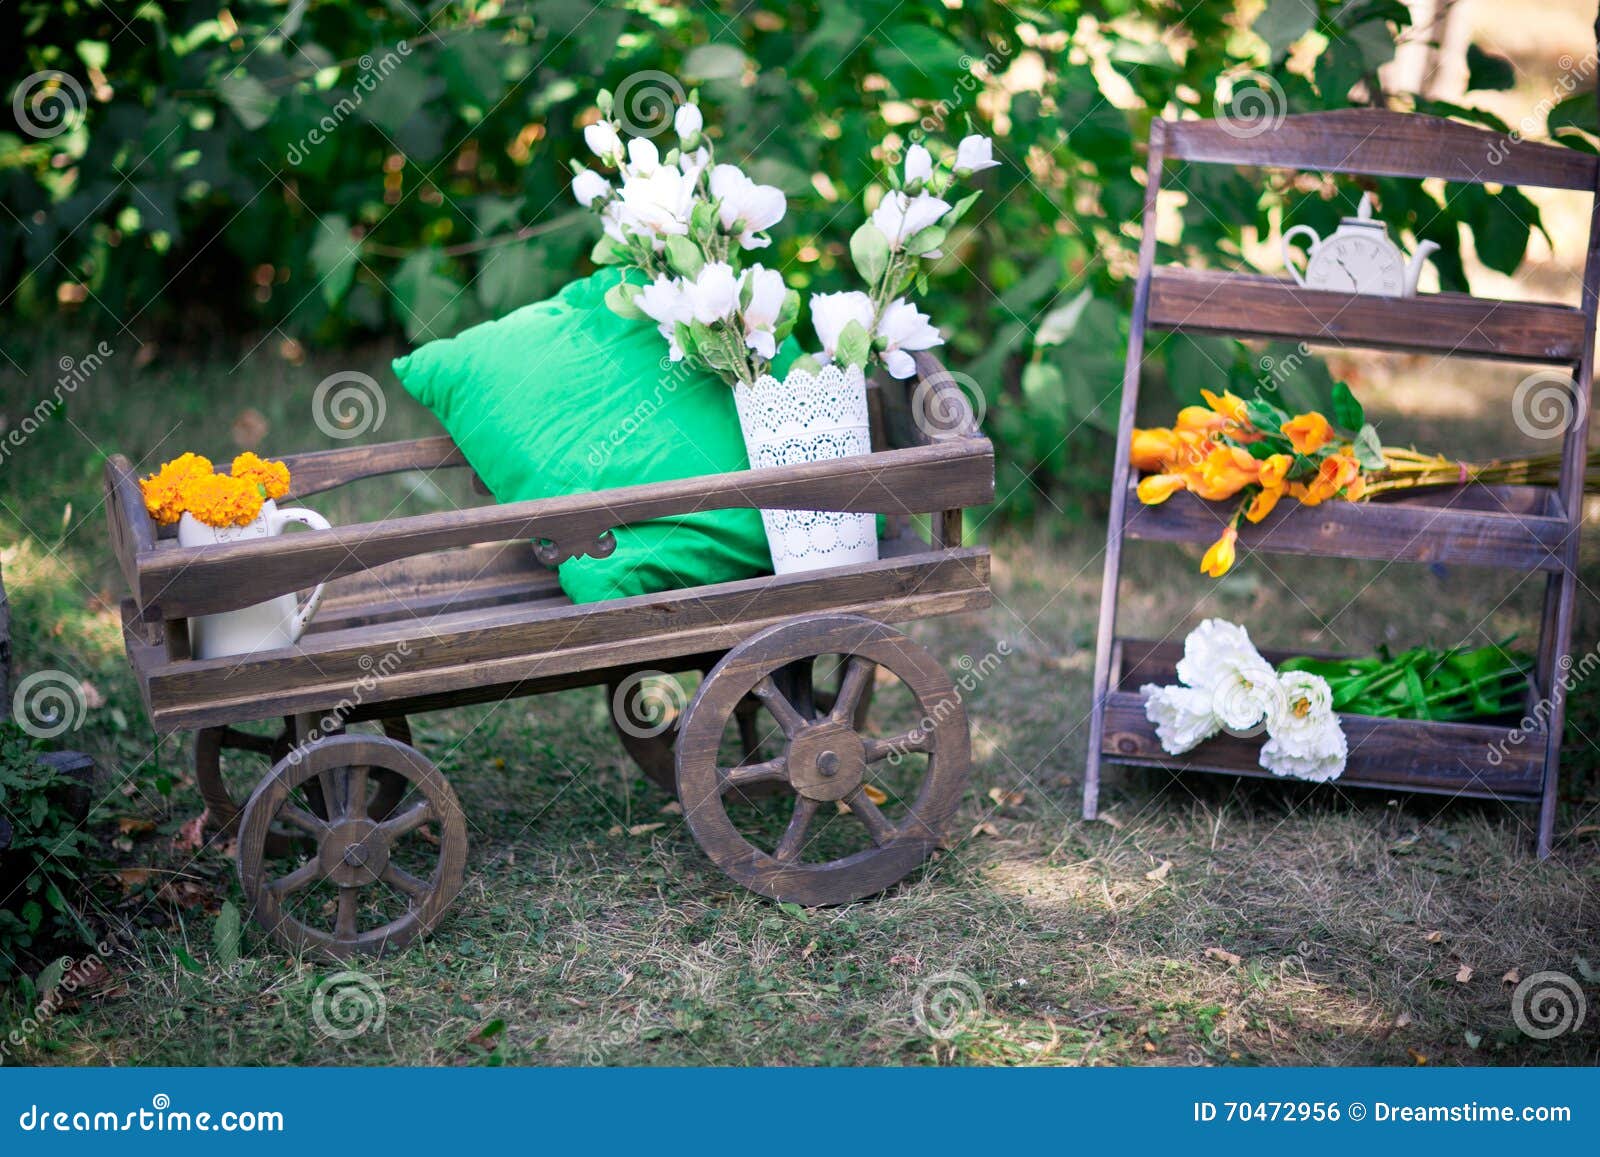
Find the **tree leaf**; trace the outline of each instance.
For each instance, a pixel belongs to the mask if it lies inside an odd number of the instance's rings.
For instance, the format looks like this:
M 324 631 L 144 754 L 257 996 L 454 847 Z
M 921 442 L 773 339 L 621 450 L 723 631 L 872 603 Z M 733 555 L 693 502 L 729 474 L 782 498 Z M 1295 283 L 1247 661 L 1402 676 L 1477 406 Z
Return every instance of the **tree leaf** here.
M 213 941 L 219 963 L 226 969 L 231 969 L 239 960 L 242 925 L 239 909 L 230 901 L 224 901 L 219 911 L 213 927 Z
M 1368 424 L 1360 427 L 1353 443 L 1355 457 L 1364 469 L 1379 470 L 1386 468 L 1387 463 L 1382 453 L 1381 442 L 1375 428 Z
M 1315 25 L 1318 13 L 1317 0 L 1269 0 L 1268 4 L 1252 25 L 1252 30 L 1266 42 L 1274 60 L 1281 58 L 1290 46 Z
M 343 214 L 329 214 L 320 220 L 309 253 L 312 266 L 320 282 L 319 288 L 323 300 L 331 307 L 336 306 L 348 290 L 354 277 L 360 245 L 351 235 L 349 220 Z
M 412 254 L 404 260 L 392 284 L 408 338 L 414 341 L 446 336 L 455 330 L 461 311 L 461 286 L 457 280 L 437 270 L 438 255 L 429 249 Z
M 864 366 L 869 356 L 871 347 L 871 339 L 866 330 L 858 321 L 852 320 L 845 326 L 840 334 L 835 347 L 836 360 L 842 364 L 854 366 Z
M 1348 432 L 1359 431 L 1365 424 L 1364 409 L 1346 382 L 1340 381 L 1335 384 L 1332 391 L 1331 411 L 1334 424 L 1342 430 Z
M 1470 43 L 1467 50 L 1468 79 L 1467 86 L 1468 91 L 1502 91 L 1512 89 L 1515 85 L 1515 68 L 1506 57 L 1484 51 L 1477 43 Z
M 247 130 L 255 131 L 265 125 L 278 107 L 278 98 L 260 81 L 242 68 L 236 68 L 217 81 L 216 88 L 223 101 Z
M 667 238 L 665 248 L 668 261 L 674 271 L 684 277 L 693 278 L 697 276 L 705 264 L 704 255 L 698 246 L 686 237 L 674 235 Z

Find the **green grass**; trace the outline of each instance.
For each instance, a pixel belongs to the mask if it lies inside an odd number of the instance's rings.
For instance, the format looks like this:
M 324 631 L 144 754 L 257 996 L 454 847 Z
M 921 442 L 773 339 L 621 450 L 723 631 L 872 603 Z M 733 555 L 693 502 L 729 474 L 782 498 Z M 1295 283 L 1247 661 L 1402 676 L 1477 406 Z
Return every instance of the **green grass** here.
M 1506 973 L 1600 966 L 1595 847 L 1597 696 L 1587 687 L 1575 696 L 1556 858 L 1542 864 L 1531 856 L 1531 811 L 1429 798 L 1149 773 L 1112 773 L 1100 823 L 1078 819 L 1103 529 L 1059 527 L 1027 538 L 977 529 L 996 549 L 994 608 L 910 628 L 953 672 L 1008 642 L 1011 653 L 968 697 L 977 766 L 950 851 L 887 896 L 836 910 L 776 906 L 736 887 L 703 856 L 680 818 L 622 755 L 597 689 L 417 717 L 417 741 L 459 792 L 471 825 L 467 887 L 436 935 L 394 959 L 362 966 L 382 995 L 383 1025 L 344 1040 L 318 1027 L 316 992 L 339 968 L 290 956 L 247 925 L 236 962 L 218 914 L 244 904 L 226 847 L 181 852 L 173 840 L 200 811 L 183 737 L 156 746 L 119 650 L 119 581 L 107 548 L 97 486 L 101 453 L 118 450 L 152 466 L 186 448 L 226 450 L 243 410 L 261 412 L 267 453 L 334 445 L 310 420 L 311 387 L 332 370 L 360 368 L 389 383 L 382 349 L 292 366 L 270 345 L 247 359 L 137 361 L 133 347 L 118 354 L 4 464 L 0 541 L 17 627 L 18 674 L 53 667 L 90 681 L 101 700 L 70 740 L 100 760 L 99 802 L 90 820 L 107 859 L 81 909 L 121 946 L 96 984 L 31 1032 L 14 1059 L 43 1064 L 1014 1064 L 1356 1064 L 1595 1063 L 1600 1041 L 1594 984 L 1585 1028 L 1543 1043 L 1513 1027 Z M 1249 622 L 1263 644 L 1358 651 L 1385 640 L 1445 644 L 1535 631 L 1539 591 L 1528 577 L 1275 559 L 1210 585 L 1183 549 L 1134 547 L 1124 594 L 1124 630 L 1161 632 L 1215 613 Z M 436 509 L 471 500 L 465 485 L 408 475 L 315 506 L 336 521 Z M 48 389 L 55 348 L 0 376 L 11 422 Z M 981 998 L 954 1037 L 937 1040 L 917 1024 L 919 1000 Z M 390 384 L 382 439 L 432 432 L 432 422 Z M 1600 607 L 1584 597 L 1578 650 L 1600 637 Z M 0 1004 L 0 1030 L 28 1012 L 15 989 Z M 1585 581 L 1597 580 L 1594 544 L 1585 548 Z

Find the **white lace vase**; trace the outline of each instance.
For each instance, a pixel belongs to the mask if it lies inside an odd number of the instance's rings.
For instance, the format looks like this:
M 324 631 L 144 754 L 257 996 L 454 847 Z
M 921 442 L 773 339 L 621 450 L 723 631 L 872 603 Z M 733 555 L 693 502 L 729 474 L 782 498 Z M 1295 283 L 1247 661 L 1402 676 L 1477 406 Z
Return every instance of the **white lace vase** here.
M 782 383 L 768 374 L 749 385 L 735 385 L 735 400 L 751 467 L 758 469 L 871 453 L 865 381 L 861 369 L 827 366 L 815 374 L 793 370 Z M 877 560 L 876 515 L 817 511 L 761 510 L 777 575 Z

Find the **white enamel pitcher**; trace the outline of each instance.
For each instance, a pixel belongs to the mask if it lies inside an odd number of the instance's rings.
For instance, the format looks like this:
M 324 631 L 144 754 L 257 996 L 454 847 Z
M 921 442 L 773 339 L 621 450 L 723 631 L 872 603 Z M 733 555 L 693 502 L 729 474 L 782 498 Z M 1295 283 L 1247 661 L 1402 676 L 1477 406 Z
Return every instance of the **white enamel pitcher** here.
M 191 652 L 195 658 L 213 658 L 292 646 L 298 641 L 318 609 L 325 586 L 318 584 L 302 602 L 293 594 L 287 594 L 238 610 L 190 619 Z M 267 499 L 256 519 L 244 526 L 210 527 L 185 511 L 178 525 L 179 546 L 189 547 L 238 542 L 279 535 L 288 524 L 300 524 L 316 530 L 330 529 L 330 523 L 317 513 L 305 508 L 278 509 L 274 501 Z

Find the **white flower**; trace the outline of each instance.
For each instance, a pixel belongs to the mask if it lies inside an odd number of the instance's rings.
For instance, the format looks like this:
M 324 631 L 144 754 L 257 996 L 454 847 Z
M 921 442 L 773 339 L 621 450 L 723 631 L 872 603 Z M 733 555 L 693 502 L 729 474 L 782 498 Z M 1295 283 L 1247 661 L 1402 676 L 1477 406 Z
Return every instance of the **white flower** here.
M 756 235 L 777 224 L 786 212 L 786 200 L 781 190 L 774 186 L 758 185 L 734 165 L 720 164 L 712 168 L 710 182 L 711 195 L 721 201 L 719 215 L 723 228 L 738 235 L 740 245 L 747 250 L 765 247 L 771 242 Z
M 1219 722 L 1211 710 L 1210 696 L 1206 691 L 1177 685 L 1163 687 L 1148 683 L 1140 689 L 1146 697 L 1145 708 L 1147 718 L 1155 727 L 1164 751 L 1170 754 L 1181 754 L 1192 749 L 1219 729 Z
M 1330 716 L 1323 727 L 1297 738 L 1298 743 L 1293 751 L 1284 739 L 1274 735 L 1263 745 L 1260 755 L 1261 766 L 1279 776 L 1299 778 L 1317 782 L 1325 782 L 1340 776 L 1348 758 L 1347 742 L 1336 717 Z
M 679 162 L 680 169 L 692 185 L 697 185 L 701 175 L 710 161 L 710 149 L 702 147 L 697 149 L 680 153 Z
M 926 350 L 942 343 L 942 336 L 939 330 L 930 324 L 929 317 L 916 309 L 915 305 L 903 298 L 898 298 L 883 309 L 876 335 L 885 342 L 883 361 L 890 374 L 897 379 L 910 378 L 915 372 L 915 363 L 908 351 Z
M 708 325 L 725 319 L 733 315 L 738 305 L 740 281 L 729 264 L 722 262 L 714 262 L 704 265 L 694 280 L 685 287 L 694 319 Z
M 1221 619 L 1207 619 L 1200 624 L 1185 638 L 1184 657 L 1177 665 L 1176 674 L 1180 681 L 1191 687 L 1210 689 L 1237 670 L 1268 666 L 1253 645 L 1245 628 Z
M 992 144 L 989 138 L 975 133 L 962 139 L 958 145 L 954 169 L 955 175 L 964 177 L 998 165 L 992 158 Z
M 660 166 L 659 152 L 653 142 L 647 138 L 634 138 L 627 143 L 628 166 L 625 171 L 628 177 L 647 177 L 654 173 Z
M 584 132 L 584 139 L 593 154 L 608 163 L 615 163 L 620 160 L 623 150 L 622 143 L 614 125 L 608 121 L 600 121 L 585 127 Z
M 680 361 L 684 355 L 676 340 L 676 323 L 690 321 L 694 315 L 681 279 L 660 275 L 636 296 L 635 303 L 642 312 L 657 322 L 659 331 L 668 341 L 671 361 Z
M 1269 728 L 1274 737 L 1279 738 L 1293 747 L 1324 729 L 1330 721 L 1335 721 L 1331 688 L 1324 678 L 1311 672 L 1287 671 L 1279 676 L 1282 698 L 1281 708 L 1270 721 Z
M 1211 698 L 1212 710 L 1224 727 L 1234 734 L 1256 734 L 1266 722 L 1281 713 L 1283 696 L 1278 676 L 1271 666 L 1263 660 L 1255 664 L 1246 664 L 1228 669 L 1207 691 Z
M 745 273 L 744 278 L 750 289 L 750 301 L 741 314 L 744 323 L 746 346 L 770 361 L 776 355 L 775 327 L 788 290 L 779 272 L 755 265 Z
M 575 197 L 583 207 L 590 207 L 595 201 L 609 197 L 612 191 L 610 183 L 598 173 L 592 170 L 585 169 L 574 178 L 572 188 Z
M 926 182 L 932 175 L 932 158 L 930 152 L 921 144 L 914 144 L 906 151 L 904 163 L 904 181 L 908 186 L 916 182 Z
M 697 138 L 703 127 L 703 118 L 698 107 L 692 104 L 684 104 L 677 109 L 674 119 L 675 132 L 682 142 L 688 143 Z
M 621 191 L 619 211 L 619 224 L 649 237 L 659 249 L 664 235 L 686 235 L 693 201 L 694 186 L 679 169 L 661 166 L 648 176 L 636 176 L 624 181 Z
M 855 321 L 865 330 L 871 326 L 873 317 L 873 303 L 866 293 L 858 291 L 811 295 L 810 302 L 812 324 L 822 349 L 823 360 L 832 361 L 840 335 L 850 321 Z
M 888 240 L 892 249 L 902 249 L 907 239 L 924 229 L 937 223 L 951 207 L 949 203 L 927 193 L 920 193 L 912 198 L 902 191 L 894 190 L 886 194 L 872 215 L 871 221 Z

